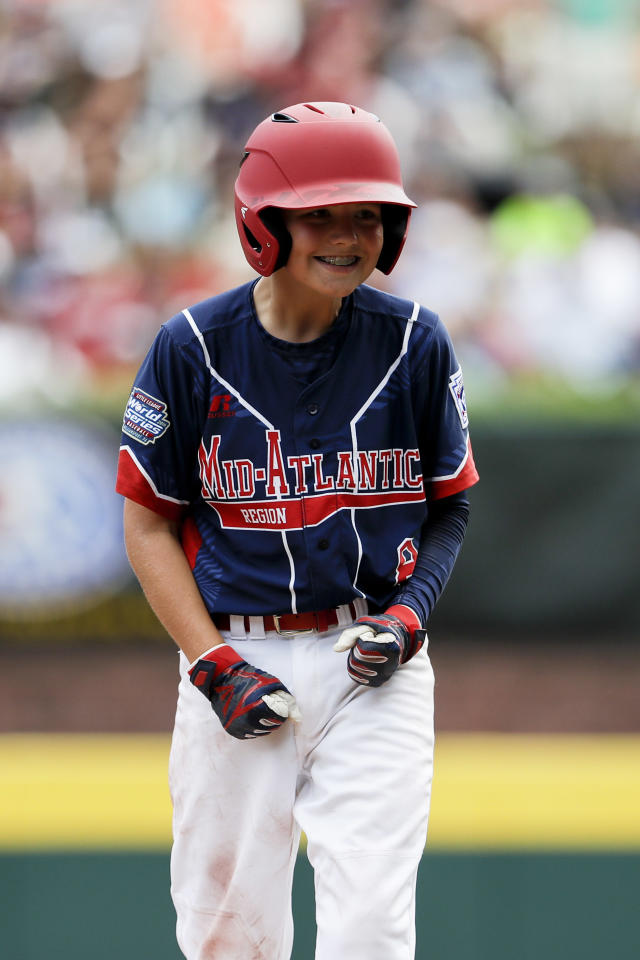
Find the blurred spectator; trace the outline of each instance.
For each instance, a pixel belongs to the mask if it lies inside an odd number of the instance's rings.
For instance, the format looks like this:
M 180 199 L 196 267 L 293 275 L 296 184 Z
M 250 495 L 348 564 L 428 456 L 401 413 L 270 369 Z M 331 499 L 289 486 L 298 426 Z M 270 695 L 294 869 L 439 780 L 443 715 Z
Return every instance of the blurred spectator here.
M 405 255 L 390 278 L 375 279 L 393 290 L 416 289 L 423 303 L 442 313 L 453 332 L 468 377 L 487 398 L 524 378 L 562 383 L 587 395 L 622 389 L 640 373 L 640 214 L 637 172 L 640 159 L 639 10 L 634 0 L 278 0 L 98 0 L 94 2 L 3 0 L 0 16 L 0 338 L 4 364 L 20 350 L 50 368 L 51 391 L 57 401 L 128 380 L 161 322 L 186 304 L 248 278 L 233 235 L 232 186 L 245 136 L 266 112 L 303 99 L 346 99 L 382 115 L 401 149 L 409 194 L 418 202 Z M 6 377 L 0 403 L 9 405 L 19 392 L 18 378 Z

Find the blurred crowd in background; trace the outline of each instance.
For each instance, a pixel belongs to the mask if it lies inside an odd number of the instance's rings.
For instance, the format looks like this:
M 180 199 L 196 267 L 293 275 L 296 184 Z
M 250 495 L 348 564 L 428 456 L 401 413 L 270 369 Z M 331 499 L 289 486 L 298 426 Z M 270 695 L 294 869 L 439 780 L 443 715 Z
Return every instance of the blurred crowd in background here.
M 377 113 L 391 130 L 400 149 L 408 194 L 418 203 L 405 252 L 389 279 L 378 274 L 374 282 L 440 312 L 454 338 L 474 401 L 499 404 L 515 391 L 588 398 L 634 397 L 640 376 L 640 4 L 635 0 L 120 0 L 0 0 L 0 405 L 70 404 L 80 395 L 98 394 L 120 411 L 132 376 L 160 324 L 184 306 L 249 278 L 233 221 L 233 183 L 246 136 L 265 115 L 300 100 L 346 100 Z

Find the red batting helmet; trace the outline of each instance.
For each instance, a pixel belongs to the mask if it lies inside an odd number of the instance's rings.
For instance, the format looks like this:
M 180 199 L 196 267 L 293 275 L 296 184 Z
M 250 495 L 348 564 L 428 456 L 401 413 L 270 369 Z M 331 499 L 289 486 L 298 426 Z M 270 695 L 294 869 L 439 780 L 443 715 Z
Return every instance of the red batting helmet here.
M 416 206 L 404 193 L 397 149 L 389 132 L 375 115 L 345 103 L 315 102 L 293 105 L 273 114 L 257 126 L 247 142 L 235 186 L 235 215 L 242 246 L 248 263 L 260 274 L 268 276 L 286 263 L 292 243 L 277 209 L 299 209 L 353 202 L 381 203 L 384 241 L 377 267 L 386 274 L 391 273 L 405 242 L 411 209 Z

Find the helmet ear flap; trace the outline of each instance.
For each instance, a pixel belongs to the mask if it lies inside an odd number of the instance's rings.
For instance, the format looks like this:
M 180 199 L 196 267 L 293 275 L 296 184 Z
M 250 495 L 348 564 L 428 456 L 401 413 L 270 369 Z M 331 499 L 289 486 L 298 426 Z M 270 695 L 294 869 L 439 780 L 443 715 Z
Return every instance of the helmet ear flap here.
M 287 263 L 291 249 L 292 243 L 291 237 L 285 226 L 281 211 L 273 206 L 262 210 L 258 215 L 267 229 L 277 241 L 278 247 L 278 254 L 273 269 L 274 272 L 282 267 Z
M 382 204 L 381 209 L 384 240 L 382 250 L 376 267 L 385 274 L 389 274 L 392 270 L 399 257 L 405 242 L 411 212 L 411 208 L 393 204 Z
M 236 221 L 242 247 L 248 262 L 256 271 L 264 276 L 269 276 L 274 270 L 281 259 L 280 242 L 280 230 L 276 236 L 260 214 L 254 212 L 249 206 L 244 204 L 237 192 L 235 205 Z M 284 240 L 286 248 L 288 235 L 285 230 Z M 287 247 L 291 248 L 289 239 Z

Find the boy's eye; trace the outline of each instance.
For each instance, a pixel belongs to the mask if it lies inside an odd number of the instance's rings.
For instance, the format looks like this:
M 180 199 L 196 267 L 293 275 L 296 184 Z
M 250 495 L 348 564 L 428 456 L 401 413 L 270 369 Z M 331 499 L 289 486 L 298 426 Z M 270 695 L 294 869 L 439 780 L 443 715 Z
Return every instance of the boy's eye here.
M 379 211 L 375 209 L 371 208 L 364 208 L 357 212 L 358 219 L 367 222 L 376 222 L 380 221 L 381 217 Z

